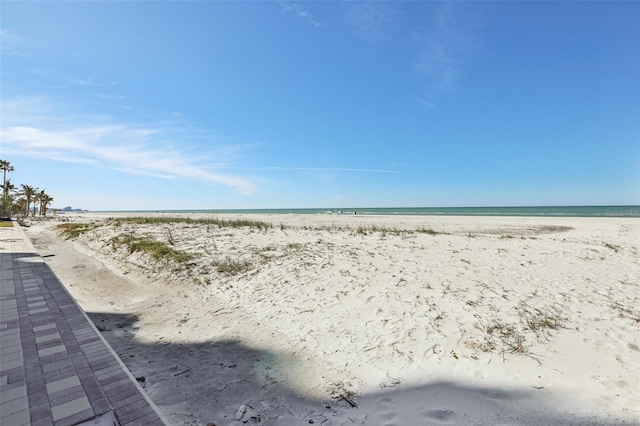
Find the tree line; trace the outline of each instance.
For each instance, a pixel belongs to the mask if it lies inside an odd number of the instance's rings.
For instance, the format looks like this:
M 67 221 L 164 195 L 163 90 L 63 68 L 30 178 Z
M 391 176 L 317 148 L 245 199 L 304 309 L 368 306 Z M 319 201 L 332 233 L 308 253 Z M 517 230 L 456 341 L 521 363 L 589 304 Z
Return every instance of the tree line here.
M 0 159 L 0 168 L 3 172 L 2 199 L 0 210 L 0 216 L 5 217 L 9 217 L 13 215 L 28 217 L 30 213 L 35 216 L 37 210 L 39 215 L 46 216 L 47 211 L 54 198 L 47 194 L 44 189 L 40 189 L 26 184 L 22 184 L 18 187 L 12 184 L 10 179 L 7 179 L 7 174 L 15 170 L 9 161 Z

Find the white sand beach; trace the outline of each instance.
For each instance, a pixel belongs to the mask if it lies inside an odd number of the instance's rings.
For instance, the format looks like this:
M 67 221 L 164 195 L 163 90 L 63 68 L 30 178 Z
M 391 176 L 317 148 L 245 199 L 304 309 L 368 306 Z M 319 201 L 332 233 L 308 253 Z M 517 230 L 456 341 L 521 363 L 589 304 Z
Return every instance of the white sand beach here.
M 267 229 L 183 223 L 151 224 L 105 221 L 114 214 L 66 214 L 45 222 L 33 222 L 27 231 L 32 242 L 172 424 L 215 425 L 427 425 L 640 424 L 640 220 L 633 218 L 574 218 L 303 215 L 188 215 L 192 217 L 260 221 L 273 225 Z M 140 236 L 160 241 L 175 250 L 194 255 L 189 261 L 169 262 L 131 249 L 129 243 Z M 88 231 L 66 241 L 54 228 L 61 221 L 96 224 Z

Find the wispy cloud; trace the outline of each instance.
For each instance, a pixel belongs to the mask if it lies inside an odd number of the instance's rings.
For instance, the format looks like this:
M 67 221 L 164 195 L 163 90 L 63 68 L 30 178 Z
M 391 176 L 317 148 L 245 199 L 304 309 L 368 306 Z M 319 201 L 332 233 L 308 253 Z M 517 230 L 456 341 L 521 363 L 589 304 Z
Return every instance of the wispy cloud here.
M 0 41 L 4 45 L 18 44 L 21 42 L 21 38 L 17 35 L 9 31 L 4 29 L 0 29 Z
M 19 46 L 23 45 L 23 39 L 18 35 L 5 29 L 0 29 L 0 49 L 2 52 L 2 54 L 7 54 L 21 56 L 27 56 L 24 52 L 19 49 Z
M 433 103 L 418 96 L 412 96 L 412 98 L 420 104 L 428 109 L 436 112 L 440 112 L 440 109 L 434 104 Z
M 415 68 L 422 74 L 429 78 L 434 88 L 441 90 L 453 90 L 459 86 L 464 61 L 469 51 L 477 45 L 476 30 L 474 20 L 470 18 L 472 7 L 466 7 L 462 10 L 456 3 L 448 2 L 437 6 L 432 12 L 426 26 L 417 33 L 419 47 Z
M 278 3 L 285 12 L 292 13 L 306 20 L 315 27 L 323 27 L 323 24 L 316 20 L 312 14 L 301 7 L 298 4 L 290 2 L 278 1 Z
M 261 169 L 266 170 L 277 170 L 312 171 L 320 171 L 343 172 L 368 173 L 384 173 L 399 174 L 399 171 L 380 169 L 374 169 L 352 168 L 330 167 L 283 167 L 273 166 L 271 167 L 265 167 Z
M 177 148 L 173 141 L 190 139 L 197 141 L 209 137 L 204 132 L 173 124 L 152 123 L 136 124 L 120 122 L 112 118 L 86 115 L 66 115 L 62 108 L 42 98 L 21 98 L 2 102 L 2 118 L 1 128 L 3 147 L 3 155 L 42 158 L 56 161 L 87 164 L 119 170 L 126 173 L 152 176 L 165 179 L 189 179 L 227 185 L 246 195 L 252 195 L 256 189 L 249 179 L 220 171 L 220 166 L 233 159 L 233 149 L 223 146 L 216 150 L 209 150 L 207 156 L 190 154 Z
M 38 76 L 46 76 L 54 74 L 55 72 L 54 70 L 50 69 L 35 68 L 31 70 L 31 72 L 32 74 Z
M 74 78 L 69 79 L 71 83 L 79 86 L 94 87 L 114 86 L 118 83 L 111 81 L 105 82 L 101 82 L 95 81 L 92 77 L 80 78 Z
M 123 95 L 112 94 L 102 93 L 94 93 L 94 96 L 99 99 L 121 100 L 127 99 L 127 96 Z
M 390 3 L 378 2 L 366 2 L 350 4 L 346 12 L 346 20 L 357 36 L 365 40 L 370 41 L 382 40 L 389 38 L 396 32 L 398 25 L 398 18 L 399 14 L 396 8 Z

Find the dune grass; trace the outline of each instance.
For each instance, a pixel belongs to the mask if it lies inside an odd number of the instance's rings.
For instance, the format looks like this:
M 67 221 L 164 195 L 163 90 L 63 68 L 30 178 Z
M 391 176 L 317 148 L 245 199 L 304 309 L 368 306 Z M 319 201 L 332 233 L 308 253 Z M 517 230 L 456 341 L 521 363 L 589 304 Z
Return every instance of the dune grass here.
M 264 230 L 271 229 L 272 225 L 265 222 L 242 219 L 228 220 L 216 218 L 202 218 L 196 219 L 185 217 L 125 217 L 121 218 L 110 218 L 109 221 L 114 224 L 119 225 L 126 223 L 131 224 L 166 224 L 181 223 L 199 225 L 214 225 L 223 228 L 243 228 L 241 227 L 255 228 L 259 230 Z
M 56 226 L 56 228 L 61 235 L 66 239 L 74 239 L 81 235 L 94 229 L 101 225 L 94 223 L 64 223 Z
M 634 311 L 632 308 L 624 306 L 616 301 L 609 306 L 613 309 L 616 310 L 621 318 L 627 318 L 637 325 L 640 325 L 640 310 Z
M 420 228 L 413 230 L 383 227 L 372 225 L 370 226 L 358 226 L 355 231 L 356 234 L 365 235 L 375 233 L 379 233 L 383 235 L 402 235 L 407 234 L 420 233 L 430 235 L 438 235 L 443 233 L 434 230 L 430 228 Z
M 479 324 L 477 327 L 484 332 L 484 339 L 481 343 L 473 346 L 484 352 L 491 352 L 498 350 L 504 353 L 510 353 L 525 354 L 528 350 L 525 337 L 515 324 L 503 323 L 495 318 L 490 324 Z
M 531 308 L 523 304 L 518 307 L 520 323 L 507 323 L 495 318 L 487 323 L 479 323 L 475 326 L 484 333 L 483 340 L 479 342 L 471 340 L 467 343 L 467 347 L 477 349 L 484 352 L 499 352 L 525 355 L 529 354 L 529 347 L 526 336 L 527 332 L 534 334 L 536 338 L 546 340 L 550 337 L 545 331 L 562 329 L 568 319 L 563 314 L 560 308 L 553 306 L 547 306 L 540 309 Z
M 185 263 L 196 257 L 192 254 L 176 250 L 165 243 L 146 237 L 139 237 L 128 234 L 119 234 L 109 240 L 114 250 L 121 246 L 126 246 L 130 254 L 137 252 L 141 252 L 149 255 L 156 260 L 171 260 L 180 263 Z
M 134 217 L 111 218 L 107 221 L 117 226 L 124 224 L 146 224 L 151 225 L 181 223 L 197 225 L 213 225 L 222 228 L 251 228 L 263 231 L 273 229 L 273 225 L 262 221 L 249 220 L 245 219 L 236 219 L 230 220 L 215 218 L 200 218 L 196 219 L 187 217 L 152 217 L 136 216 Z M 383 227 L 375 225 L 370 226 L 360 226 L 354 230 L 356 234 L 366 235 L 375 233 L 379 233 L 385 235 L 397 235 L 419 233 L 430 235 L 445 234 L 429 228 L 420 228 L 411 230 Z M 301 229 L 324 230 L 335 231 L 349 229 L 348 227 L 344 228 L 334 225 L 330 226 L 324 226 L 317 228 L 310 228 L 304 227 Z M 278 226 L 280 230 L 290 229 L 288 225 L 281 223 Z
M 237 275 L 249 271 L 253 266 L 252 262 L 248 260 L 244 259 L 234 259 L 230 257 L 226 257 L 226 258 L 218 260 L 213 261 L 213 264 L 216 268 L 217 272 L 227 275 Z
M 566 319 L 562 314 L 562 309 L 555 307 L 545 307 L 542 309 L 533 308 L 533 312 L 525 307 L 520 307 L 519 312 L 520 318 L 526 329 L 535 332 L 537 332 L 548 329 L 556 330 L 564 326 Z

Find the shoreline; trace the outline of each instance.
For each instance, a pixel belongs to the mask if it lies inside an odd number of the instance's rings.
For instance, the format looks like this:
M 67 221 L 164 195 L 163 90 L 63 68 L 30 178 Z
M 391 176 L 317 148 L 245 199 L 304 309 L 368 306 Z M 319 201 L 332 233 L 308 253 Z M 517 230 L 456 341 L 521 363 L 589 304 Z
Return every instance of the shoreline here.
M 253 209 L 194 209 L 162 210 L 98 211 L 92 212 L 99 214 L 145 214 L 149 213 L 168 214 L 263 214 L 292 214 L 296 215 L 317 214 L 347 215 L 398 216 L 449 216 L 512 217 L 612 217 L 640 217 L 640 205 L 599 205 L 595 206 L 491 206 L 469 207 L 379 207 L 311 208 L 289 208 Z M 72 211 L 72 213 L 93 213 L 89 211 Z
M 136 375 L 145 375 L 150 397 L 175 424 L 215 421 L 219 424 L 242 424 L 233 419 L 241 404 L 268 424 L 298 424 L 306 416 L 317 423 L 340 424 L 348 418 L 376 425 L 394 411 L 398 424 L 430 424 L 442 417 L 456 424 L 496 421 L 496 415 L 530 420 L 505 424 L 531 424 L 537 421 L 576 425 L 583 421 L 638 422 L 640 418 L 633 405 L 640 397 L 639 385 L 628 378 L 638 376 L 640 302 L 638 246 L 640 223 L 632 219 L 572 218 L 375 216 L 305 215 L 220 215 L 216 218 L 261 220 L 274 226 L 268 230 L 218 228 L 182 223 L 159 225 L 103 225 L 71 242 L 53 235 L 50 222 L 35 223 L 28 231 L 41 253 L 57 254 L 46 259 L 97 324 L 106 324 L 104 335 Z M 172 239 L 174 249 L 199 254 L 193 266 L 171 270 L 139 254 L 113 250 L 107 242 L 124 231 L 163 240 Z M 249 267 L 233 276 L 216 271 L 213 265 L 227 258 L 246 261 Z M 68 215 L 73 221 L 102 220 L 112 214 Z M 236 367 L 204 368 L 213 355 Z M 435 393 L 431 404 L 418 398 L 426 389 Z M 415 232 L 420 228 L 432 229 L 436 235 Z M 206 217 L 212 214 L 184 214 L 180 217 Z M 178 416 L 181 411 L 192 413 L 192 419 Z M 357 410 L 345 400 L 358 404 Z
M 348 214 L 335 214 L 315 213 L 307 214 L 285 213 L 227 213 L 205 212 L 180 212 L 176 211 L 158 212 L 144 212 L 95 212 L 69 213 L 53 216 L 48 216 L 47 220 L 65 221 L 104 220 L 115 218 L 138 217 L 151 217 L 205 219 L 215 219 L 232 220 L 243 219 L 259 221 L 263 221 L 275 227 L 284 224 L 296 227 L 313 226 L 319 227 L 332 225 L 345 226 L 358 225 L 362 223 L 377 226 L 388 226 L 392 228 L 400 229 L 404 226 L 411 229 L 432 224 L 441 225 L 455 232 L 459 231 L 460 227 L 476 226 L 480 229 L 492 227 L 498 231 L 503 224 L 522 226 L 529 224 L 542 226 L 547 225 L 571 226 L 576 221 L 590 221 L 603 224 L 618 224 L 627 223 L 631 226 L 637 225 L 635 217 L 623 216 L 608 217 L 600 216 L 496 216 L 469 215 L 438 215 L 362 214 L 358 215 Z

